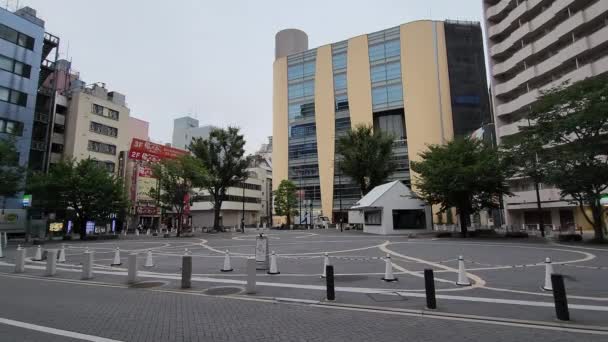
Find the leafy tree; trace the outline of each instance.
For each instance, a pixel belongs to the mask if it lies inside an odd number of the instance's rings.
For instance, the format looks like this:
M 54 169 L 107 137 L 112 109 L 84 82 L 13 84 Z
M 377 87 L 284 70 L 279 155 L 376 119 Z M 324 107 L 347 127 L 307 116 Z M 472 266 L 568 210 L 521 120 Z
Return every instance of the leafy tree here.
M 248 169 L 251 158 L 245 155 L 245 140 L 243 136 L 236 127 L 229 127 L 226 129 L 215 129 L 211 131 L 207 139 L 197 138 L 192 141 L 190 148 L 195 157 L 199 159 L 209 172 L 204 187 L 209 193 L 212 199 L 214 211 L 214 229 L 220 229 L 220 213 L 222 204 L 226 196 L 226 192 L 229 187 L 233 187 L 245 181 L 248 176 Z
M 464 238 L 467 234 L 467 225 L 469 215 L 476 213 L 483 209 L 499 207 L 500 196 L 510 194 L 506 183 L 507 175 L 501 159 L 496 149 L 480 141 L 465 138 L 451 141 L 444 145 L 430 145 L 427 150 L 419 155 L 423 159 L 417 162 L 411 161 L 411 169 L 417 174 L 414 181 L 416 194 L 428 203 L 440 205 L 440 211 L 444 212 L 453 207 L 457 208 L 460 219 L 461 231 Z
M 280 216 L 286 216 L 287 220 L 287 226 L 291 226 L 291 217 L 297 214 L 297 210 L 295 209 L 297 205 L 296 186 L 292 181 L 286 180 L 282 180 L 277 189 L 273 192 L 274 200 L 274 205 L 275 213 Z
M 28 189 L 33 195 L 38 206 L 42 207 L 49 211 L 69 209 L 74 215 L 73 219 L 82 239 L 86 239 L 86 221 L 93 221 L 97 222 L 109 220 L 111 214 L 118 214 L 124 211 L 128 204 L 123 183 L 120 178 L 108 172 L 106 168 L 99 165 L 94 159 L 84 159 L 77 162 L 73 160 L 63 161 L 53 166 L 47 174 L 36 173 L 31 176 L 28 182 Z
M 150 196 L 159 200 L 160 204 L 167 209 L 174 211 L 178 217 L 177 236 L 181 235 L 185 207 L 190 204 L 187 201 L 187 195 L 194 195 L 193 188 L 202 186 L 205 180 L 206 174 L 205 168 L 199 160 L 189 155 L 185 155 L 172 159 L 165 159 L 152 166 L 153 176 L 159 180 L 159 187 L 151 189 Z
M 23 175 L 25 171 L 23 167 L 19 166 L 18 159 L 18 153 L 16 149 L 14 139 L 0 139 L 0 179 L 2 180 L 0 183 L 0 197 L 2 197 L 2 213 L 4 213 L 7 198 L 14 197 L 22 188 Z
M 338 139 L 336 146 L 337 152 L 340 156 L 339 167 L 344 174 L 352 178 L 354 182 L 358 184 L 362 195 L 367 194 L 370 190 L 386 181 L 390 174 L 394 172 L 396 165 L 391 161 L 392 155 L 393 137 L 384 133 L 379 130 L 374 131 L 371 126 L 359 125 Z
M 606 242 L 604 216 L 606 209 L 601 206 L 600 199 L 608 188 L 608 77 L 602 76 L 587 79 L 570 85 L 565 84 L 544 92 L 532 108 L 529 118 L 533 125 L 521 127 L 517 139 L 523 144 L 529 141 L 544 147 L 539 153 L 541 162 L 545 171 L 546 182 L 559 188 L 562 199 L 578 204 L 587 221 L 594 227 L 595 241 Z M 591 217 L 584 211 L 585 205 L 591 209 Z

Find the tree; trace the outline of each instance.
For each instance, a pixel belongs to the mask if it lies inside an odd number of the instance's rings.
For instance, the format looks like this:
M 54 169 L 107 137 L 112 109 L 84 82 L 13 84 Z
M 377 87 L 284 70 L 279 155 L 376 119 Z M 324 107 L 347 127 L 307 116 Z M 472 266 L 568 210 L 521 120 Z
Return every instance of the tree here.
M 286 216 L 287 220 L 287 226 L 291 226 L 291 217 L 297 214 L 296 205 L 297 205 L 296 186 L 292 181 L 286 180 L 282 180 L 277 189 L 273 192 L 274 200 L 274 208 L 277 215 L 282 216 Z
M 100 222 L 109 220 L 111 215 L 123 212 L 129 206 L 122 180 L 113 174 L 109 173 L 105 167 L 99 165 L 96 161 L 89 158 L 77 162 L 73 160 L 63 161 L 53 166 L 47 174 L 38 173 L 31 176 L 28 182 L 28 189 L 36 200 L 38 206 L 44 208 L 48 211 L 61 210 L 70 210 L 74 215 L 73 219 L 82 239 L 86 239 L 86 221 Z
M 390 174 L 394 172 L 396 166 L 392 161 L 392 155 L 393 137 L 384 133 L 379 130 L 374 131 L 371 126 L 359 125 L 338 139 L 336 146 L 337 152 L 340 156 L 339 167 L 344 174 L 352 178 L 359 186 L 362 196 L 368 193 L 370 190 L 386 181 Z
M 577 204 L 587 221 L 593 226 L 596 242 L 606 242 L 604 217 L 606 210 L 600 203 L 601 198 L 608 188 L 608 76 L 602 76 L 587 79 L 570 85 L 564 84 L 544 92 L 532 108 L 528 118 L 533 124 L 528 127 L 520 127 L 521 132 L 517 136 L 517 141 L 521 142 L 532 141 L 544 148 L 539 152 L 541 162 L 546 173 L 545 178 L 546 182 L 559 188 L 562 199 Z M 585 206 L 591 208 L 591 217 L 585 212 Z
M 0 183 L 0 197 L 2 197 L 2 213 L 4 213 L 7 198 L 14 197 L 22 189 L 23 181 L 24 168 L 19 165 L 18 160 L 18 153 L 16 149 L 14 139 L 0 139 L 0 179 L 2 180 Z
M 197 138 L 192 141 L 190 149 L 194 156 L 199 159 L 209 172 L 204 187 L 209 193 L 211 197 L 214 210 L 214 229 L 220 230 L 220 213 L 222 204 L 226 197 L 227 188 L 236 186 L 244 182 L 248 176 L 248 168 L 250 164 L 251 157 L 246 157 L 244 148 L 245 144 L 244 136 L 240 133 L 238 128 L 232 127 L 225 129 L 215 129 L 211 131 L 207 139 Z
M 417 162 L 412 161 L 410 168 L 416 173 L 415 180 L 415 191 L 417 195 L 428 203 L 440 205 L 440 212 L 444 212 L 453 207 L 457 209 L 459 215 L 462 235 L 466 238 L 468 219 L 469 215 L 476 213 L 483 209 L 498 207 L 501 196 L 510 194 L 506 183 L 507 175 L 501 159 L 497 150 L 480 141 L 466 138 L 451 141 L 444 145 L 430 145 L 428 150 L 420 154 L 422 160 Z
M 183 223 L 183 216 L 185 208 L 189 203 L 189 196 L 194 195 L 193 188 L 202 186 L 205 182 L 206 172 L 204 165 L 197 159 L 189 155 L 185 155 L 172 159 L 165 159 L 156 164 L 152 165 L 152 170 L 153 176 L 159 180 L 159 187 L 151 189 L 150 196 L 159 200 L 160 204 L 165 208 L 174 211 L 178 219 L 177 234 L 178 238 L 181 234 Z

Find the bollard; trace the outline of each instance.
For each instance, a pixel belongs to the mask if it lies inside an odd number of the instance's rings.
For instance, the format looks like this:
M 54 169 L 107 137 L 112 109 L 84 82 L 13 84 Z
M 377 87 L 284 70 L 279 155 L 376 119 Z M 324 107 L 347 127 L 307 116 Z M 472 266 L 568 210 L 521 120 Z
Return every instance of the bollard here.
M 270 262 L 270 268 L 268 272 L 267 273 L 271 275 L 281 274 L 279 273 L 278 267 L 277 256 L 273 250 L 271 255 Z
M 62 243 L 61 248 L 58 253 L 58 256 L 57 261 L 61 263 L 67 262 L 66 261 L 66 259 L 65 244 L 63 244 Z
M 247 259 L 247 278 L 246 293 L 249 294 L 255 294 L 256 292 L 256 262 L 255 258 L 251 257 Z
M 0 232 L 0 258 L 3 258 L 4 257 L 3 250 L 3 245 L 2 232 Z
M 57 254 L 57 250 L 48 250 L 47 253 L 46 271 L 45 275 L 48 276 L 54 276 L 56 273 Z
M 546 291 L 552 291 L 553 289 L 551 282 L 551 275 L 553 272 L 553 267 L 550 258 L 546 258 L 545 263 L 545 280 L 542 289 Z
M 92 279 L 93 277 L 93 268 L 94 256 L 94 252 L 88 251 L 84 253 L 83 267 L 82 270 L 82 278 L 83 280 Z
M 16 253 L 15 272 L 16 273 L 23 273 L 25 270 L 25 264 L 26 250 L 18 246 Z
M 466 274 L 466 268 L 465 270 L 464 260 L 463 256 L 459 256 L 458 259 L 458 263 L 459 267 L 458 272 L 458 279 L 456 283 L 457 285 L 462 286 L 471 286 L 471 283 Z
M 122 264 L 121 261 L 120 255 L 120 251 L 119 247 L 116 247 L 115 250 L 113 261 L 110 265 L 113 266 L 119 266 Z
M 389 282 L 397 281 L 398 279 L 393 275 L 391 258 L 389 254 L 388 253 L 385 259 L 385 274 L 382 280 Z
M 335 300 L 335 294 L 334 273 L 334 269 L 332 265 L 328 265 L 325 270 L 326 276 L 327 299 L 331 301 Z
M 127 281 L 130 285 L 131 284 L 135 283 L 137 279 L 138 264 L 137 255 L 136 253 L 132 253 L 128 255 L 128 276 Z
M 42 250 L 40 245 L 38 245 L 36 249 L 34 258 L 31 260 L 38 261 L 42 261 Z
M 144 267 L 153 267 L 154 265 L 152 254 L 152 251 L 149 249 L 147 252 L 146 258 L 145 260 Z
M 182 255 L 182 267 L 181 288 L 184 289 L 191 288 L 192 265 L 192 256 L 188 255 L 184 255 L 183 257 Z
M 551 274 L 551 280 L 553 289 L 553 293 L 557 318 L 560 320 L 567 321 L 569 320 L 569 312 L 566 293 L 563 277 L 561 274 Z
M 427 309 L 436 309 L 436 300 L 435 289 L 434 274 L 432 269 L 425 269 L 424 272 L 425 285 L 426 297 Z
M 219 271 L 224 272 L 229 272 L 233 271 L 231 264 L 230 254 L 228 250 L 225 251 L 225 256 L 223 266 L 221 270 Z
M 324 259 L 323 272 L 321 276 L 321 278 L 325 278 L 326 276 L 326 272 L 327 266 L 331 265 L 331 264 L 328 253 L 326 251 L 324 254 Z

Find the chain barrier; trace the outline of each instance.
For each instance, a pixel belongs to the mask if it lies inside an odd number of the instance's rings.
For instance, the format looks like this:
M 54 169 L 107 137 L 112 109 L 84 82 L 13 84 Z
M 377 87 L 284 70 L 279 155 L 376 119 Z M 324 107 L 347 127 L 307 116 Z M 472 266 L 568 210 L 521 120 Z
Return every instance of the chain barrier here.
M 570 267 L 587 269 L 604 270 L 608 270 L 608 266 L 587 266 L 583 265 L 565 264 L 556 264 L 560 266 L 565 266 Z

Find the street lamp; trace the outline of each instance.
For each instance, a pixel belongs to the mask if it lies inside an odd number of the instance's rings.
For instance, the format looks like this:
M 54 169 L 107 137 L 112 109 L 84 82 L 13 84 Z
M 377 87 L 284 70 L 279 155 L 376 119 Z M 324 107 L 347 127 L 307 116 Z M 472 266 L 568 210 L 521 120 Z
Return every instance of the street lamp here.
M 245 184 L 246 184 L 244 180 L 242 183 L 243 192 L 242 190 L 242 211 L 241 228 L 241 232 L 244 233 L 245 225 Z

